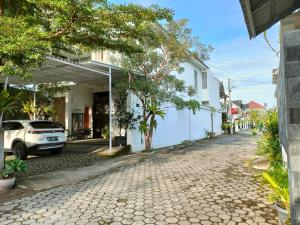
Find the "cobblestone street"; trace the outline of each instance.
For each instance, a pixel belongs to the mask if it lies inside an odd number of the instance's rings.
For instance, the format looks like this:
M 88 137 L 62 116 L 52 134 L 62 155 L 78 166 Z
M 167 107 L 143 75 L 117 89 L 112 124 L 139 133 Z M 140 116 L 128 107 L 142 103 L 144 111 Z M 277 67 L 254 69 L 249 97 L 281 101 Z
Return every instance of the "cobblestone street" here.
M 267 190 L 261 187 L 254 177 L 254 172 L 245 166 L 246 160 L 253 158 L 255 154 L 255 138 L 246 135 L 221 136 L 213 140 L 201 141 L 190 147 L 183 150 L 171 151 L 163 151 L 151 154 L 144 160 L 129 166 L 123 166 L 103 176 L 75 184 L 55 188 L 18 199 L 3 203 L 0 207 L 0 224 L 77 224 L 81 225 L 108 224 L 116 225 L 121 224 L 132 224 L 136 225 L 149 224 L 180 224 L 184 225 L 193 224 L 209 225 L 213 224 L 244 225 L 260 225 L 277 224 L 277 216 L 272 206 L 267 200 Z

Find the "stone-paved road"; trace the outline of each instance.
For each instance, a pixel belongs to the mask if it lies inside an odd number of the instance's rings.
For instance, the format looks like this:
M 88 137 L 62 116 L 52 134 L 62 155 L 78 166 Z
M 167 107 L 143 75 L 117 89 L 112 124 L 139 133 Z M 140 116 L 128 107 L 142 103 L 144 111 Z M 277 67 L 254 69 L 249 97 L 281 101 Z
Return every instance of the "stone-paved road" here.
M 7 202 L 0 205 L 0 224 L 86 224 L 132 224 L 136 225 L 145 224 L 201 224 L 205 225 L 216 224 L 233 224 L 247 225 L 255 224 L 259 225 L 276 224 L 277 215 L 266 199 L 267 190 L 261 188 L 253 176 L 253 171 L 244 166 L 245 160 L 254 156 L 255 148 L 255 139 L 249 136 L 241 135 L 219 137 L 212 141 L 202 141 L 187 149 L 171 152 L 162 152 L 151 155 L 145 160 L 130 166 L 122 167 L 101 177 L 75 184 L 51 189 L 20 199 Z

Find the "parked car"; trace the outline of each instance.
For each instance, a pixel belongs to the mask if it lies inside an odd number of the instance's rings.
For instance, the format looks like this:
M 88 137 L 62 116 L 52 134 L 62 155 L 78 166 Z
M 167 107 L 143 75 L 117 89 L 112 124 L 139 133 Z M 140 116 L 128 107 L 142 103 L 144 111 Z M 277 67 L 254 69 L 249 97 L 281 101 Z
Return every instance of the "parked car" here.
M 38 121 L 28 120 L 11 120 L 2 122 L 2 127 L 4 130 L 4 146 L 5 152 L 11 152 L 19 158 L 22 159 L 26 159 L 29 153 L 34 150 L 41 151 L 49 150 L 52 155 L 61 153 L 64 148 L 66 141 L 65 132 L 63 128 L 54 122 L 42 120 Z

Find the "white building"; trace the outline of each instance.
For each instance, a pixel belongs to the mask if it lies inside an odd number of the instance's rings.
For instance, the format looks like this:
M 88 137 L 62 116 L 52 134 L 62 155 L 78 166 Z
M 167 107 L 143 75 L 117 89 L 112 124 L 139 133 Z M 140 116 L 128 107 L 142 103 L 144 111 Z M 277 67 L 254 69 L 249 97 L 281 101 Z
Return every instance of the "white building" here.
M 220 81 L 216 79 L 207 66 L 198 60 L 191 62 L 183 63 L 184 72 L 179 74 L 173 74 L 178 78 L 185 81 L 187 86 L 193 86 L 196 91 L 196 95 L 192 98 L 202 103 L 201 109 L 194 114 L 188 109 L 179 111 L 172 107 L 166 105 L 165 110 L 166 114 L 164 119 L 158 118 L 158 126 L 154 133 L 153 142 L 153 149 L 157 148 L 179 144 L 186 140 L 195 140 L 207 137 L 207 132 L 215 132 L 217 136 L 222 133 L 221 125 L 222 123 L 222 111 L 220 101 Z M 70 86 L 70 90 L 62 96 L 56 107 L 58 110 L 56 120 L 64 125 L 66 129 L 70 131 L 80 128 L 88 128 L 92 130 L 91 136 L 95 138 L 99 138 L 104 127 L 108 122 L 108 105 L 109 89 L 107 80 L 102 83 L 88 84 L 84 83 L 80 83 Z M 127 137 L 127 144 L 131 145 L 133 153 L 144 149 L 143 137 L 137 128 L 128 132 Z M 111 64 L 108 55 L 100 52 L 86 56 L 92 61 Z M 141 114 L 141 105 L 135 96 L 131 94 L 128 100 L 128 107 L 132 109 L 137 114 Z M 117 76 L 112 75 L 112 79 Z M 190 98 L 188 95 L 184 98 Z M 112 92 L 112 100 L 113 98 L 113 90 Z

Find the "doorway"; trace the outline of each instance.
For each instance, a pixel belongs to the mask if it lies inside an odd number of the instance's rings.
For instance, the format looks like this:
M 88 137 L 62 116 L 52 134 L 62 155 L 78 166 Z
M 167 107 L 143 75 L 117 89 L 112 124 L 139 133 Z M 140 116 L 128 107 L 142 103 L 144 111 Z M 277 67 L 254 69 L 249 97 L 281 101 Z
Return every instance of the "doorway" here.
M 108 91 L 106 92 L 100 92 L 94 93 L 93 98 L 93 138 L 98 138 L 102 137 L 103 130 L 104 130 L 107 125 L 108 128 L 109 124 L 109 93 Z

